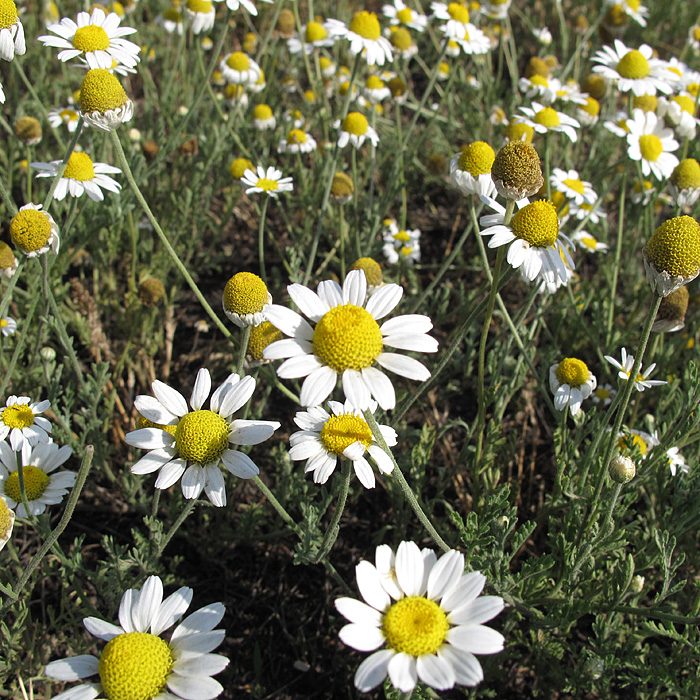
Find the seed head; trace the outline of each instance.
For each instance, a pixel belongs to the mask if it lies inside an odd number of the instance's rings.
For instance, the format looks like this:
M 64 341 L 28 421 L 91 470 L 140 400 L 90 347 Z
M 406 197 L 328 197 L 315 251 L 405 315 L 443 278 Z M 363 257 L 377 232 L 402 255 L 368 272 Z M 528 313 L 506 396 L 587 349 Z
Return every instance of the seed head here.
M 533 146 L 519 141 L 511 141 L 501 148 L 496 155 L 491 171 L 492 178 L 498 193 L 509 199 L 519 200 L 533 195 L 538 192 L 544 182 L 538 153 Z
M 29 116 L 23 116 L 16 120 L 14 127 L 14 132 L 18 139 L 28 145 L 35 145 L 41 142 L 42 134 L 42 130 L 40 122 L 36 118 Z

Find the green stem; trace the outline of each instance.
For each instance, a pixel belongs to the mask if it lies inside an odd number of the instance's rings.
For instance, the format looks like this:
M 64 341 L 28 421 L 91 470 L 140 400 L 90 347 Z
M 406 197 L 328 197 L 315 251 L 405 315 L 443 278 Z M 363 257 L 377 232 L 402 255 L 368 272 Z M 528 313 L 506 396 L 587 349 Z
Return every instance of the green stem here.
M 349 490 L 350 481 L 352 470 L 351 465 L 351 461 L 345 458 L 341 458 L 341 478 L 335 512 L 324 537 L 318 552 L 315 557 L 315 562 L 318 563 L 327 556 L 336 540 L 340 529 L 339 525 L 346 503 Z
M 236 372 L 241 378 L 243 375 L 246 354 L 251 332 L 251 325 L 246 325 L 242 330 L 241 335 L 237 368 Z
M 446 553 L 450 548 L 437 531 L 421 506 L 416 496 L 413 492 L 406 480 L 393 454 L 388 446 L 374 417 L 371 411 L 368 409 L 363 412 L 364 418 L 372 431 L 374 438 L 378 444 L 391 459 L 393 464 L 392 476 L 399 485 L 405 498 L 420 521 L 438 546 Z
M 81 115 L 78 121 L 77 127 L 71 138 L 69 145 L 65 151 L 63 160 L 58 170 L 51 183 L 51 186 L 44 200 L 43 209 L 46 213 L 53 202 L 54 193 L 60 179 L 62 178 L 71 155 L 73 152 L 80 136 L 84 122 Z
M 615 263 L 613 267 L 613 277 L 611 285 L 608 313 L 606 328 L 605 344 L 607 348 L 612 340 L 612 334 L 615 304 L 615 300 L 619 270 L 621 262 L 623 229 L 624 225 L 626 176 L 623 176 L 621 185 L 616 244 L 615 257 Z
M 265 283 L 267 281 L 266 267 L 265 260 L 265 254 L 264 235 L 266 215 L 270 197 L 267 195 L 263 195 L 264 197 L 260 211 L 258 235 L 258 248 L 261 277 Z

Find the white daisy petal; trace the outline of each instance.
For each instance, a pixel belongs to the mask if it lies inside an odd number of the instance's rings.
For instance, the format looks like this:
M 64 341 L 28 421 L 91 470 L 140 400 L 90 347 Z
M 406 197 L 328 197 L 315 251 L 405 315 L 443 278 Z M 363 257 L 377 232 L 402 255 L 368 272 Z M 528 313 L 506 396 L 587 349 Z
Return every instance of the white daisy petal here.
M 383 682 L 388 673 L 388 665 L 391 659 L 395 656 L 396 652 L 390 649 L 387 649 L 376 652 L 362 662 L 358 668 L 355 675 L 354 680 L 355 687 L 362 692 L 369 692 Z
M 62 681 L 76 681 L 98 674 L 99 659 L 91 655 L 80 655 L 77 656 L 55 661 L 46 665 L 44 674 L 51 678 Z

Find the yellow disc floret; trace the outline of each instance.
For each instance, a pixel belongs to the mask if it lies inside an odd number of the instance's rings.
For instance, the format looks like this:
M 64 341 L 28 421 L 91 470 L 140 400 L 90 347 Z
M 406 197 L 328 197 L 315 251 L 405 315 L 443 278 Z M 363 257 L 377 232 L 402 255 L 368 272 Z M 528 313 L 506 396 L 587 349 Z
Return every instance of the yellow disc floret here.
M 381 89 L 385 87 L 385 83 L 379 76 L 375 75 L 370 75 L 367 79 L 365 84 L 366 88 L 374 90 Z
M 545 107 L 534 115 L 533 120 L 536 124 L 542 125 L 548 129 L 560 126 L 561 122 L 557 111 L 550 107 Z
M 697 160 L 692 158 L 682 159 L 675 168 L 670 178 L 671 183 L 676 186 L 679 190 L 694 189 L 700 188 L 700 165 Z
M 110 40 L 106 32 L 101 26 L 91 25 L 87 25 L 76 30 L 72 42 L 75 48 L 86 53 L 98 51 L 106 51 L 110 45 Z
M 381 266 L 373 258 L 367 257 L 363 257 L 354 262 L 350 269 L 353 270 L 363 270 L 366 276 L 367 282 L 370 287 L 376 287 L 381 285 L 383 281 Z
M 271 108 L 266 104 L 260 104 L 256 105 L 253 111 L 253 115 L 254 119 L 262 121 L 268 120 L 273 117 Z
M 284 339 L 282 334 L 270 321 L 265 321 L 259 325 L 251 327 L 247 351 L 248 354 L 258 361 L 263 360 L 263 351 L 267 346 L 276 341 Z
M 321 41 L 327 38 L 328 34 L 325 28 L 318 22 L 313 21 L 308 23 L 305 32 L 305 39 L 307 43 L 312 43 L 317 41 Z
M 366 309 L 349 303 L 334 307 L 321 318 L 315 328 L 313 338 L 313 353 L 328 366 L 340 373 L 348 369 L 359 370 L 370 366 L 382 351 L 383 345 L 381 331 L 376 321 Z
M 110 700 L 150 700 L 164 690 L 173 665 L 173 657 L 169 645 L 160 637 L 144 632 L 129 632 L 115 637 L 108 642 L 100 657 L 99 664 L 100 680 L 106 697 Z
M 381 34 L 379 22 L 375 13 L 366 11 L 361 11 L 355 13 L 349 27 L 350 31 L 366 39 L 377 41 Z
M 224 290 L 223 299 L 224 308 L 229 312 L 243 316 L 261 312 L 266 304 L 269 303 L 269 294 L 265 282 L 256 274 L 249 272 L 240 272 L 229 279 Z
M 80 101 L 81 111 L 89 114 L 95 112 L 103 114 L 108 111 L 120 108 L 127 102 L 127 95 L 116 77 L 106 69 L 90 69 L 82 81 L 80 93 Z
M 544 248 L 551 247 L 557 240 L 559 228 L 559 222 L 554 205 L 546 200 L 539 200 L 528 205 L 518 211 L 511 220 L 511 227 L 515 236 L 527 242 L 532 246 Z
M 631 452 L 635 446 L 638 448 L 642 456 L 646 455 L 648 448 L 647 442 L 638 434 L 631 434 L 627 436 L 622 436 L 618 439 L 617 444 L 618 448 L 625 452 Z
M 465 146 L 462 150 L 458 160 L 458 165 L 459 169 L 465 172 L 469 172 L 475 178 L 480 175 L 490 173 L 495 159 L 495 153 L 490 145 L 482 141 L 477 141 Z
M 682 111 L 686 112 L 694 116 L 696 109 L 695 100 L 686 95 L 679 95 L 671 98 L 671 102 L 678 104 Z
M 15 471 L 11 472 L 5 483 L 5 494 L 18 503 L 22 502 L 19 480 L 19 470 L 22 470 L 26 495 L 29 502 L 37 500 L 41 497 L 46 490 L 50 482 L 49 476 L 41 469 L 32 465 L 20 467 Z
M 646 134 L 639 137 L 639 145 L 642 157 L 646 160 L 652 162 L 656 161 L 663 152 L 663 145 L 660 138 L 653 134 Z
M 70 157 L 63 175 L 64 178 L 74 179 L 80 181 L 85 181 L 94 179 L 95 173 L 92 160 L 86 153 L 80 152 L 73 152 Z
M 383 617 L 382 628 L 387 641 L 387 647 L 399 653 L 405 653 L 411 656 L 418 657 L 429 654 L 435 654 L 442 645 L 449 627 L 445 613 L 437 603 L 424 597 L 410 596 L 402 599 L 393 604 Z
M 233 52 L 226 61 L 227 66 L 236 71 L 242 72 L 248 70 L 250 67 L 250 61 L 248 56 L 242 52 Z
M 177 428 L 177 424 L 171 425 L 158 424 L 142 416 L 140 416 L 135 429 L 153 428 L 162 430 L 174 436 Z
M 647 77 L 650 72 L 649 63 L 639 50 L 630 50 L 618 63 L 616 69 L 620 76 L 627 79 L 637 80 Z
M 320 439 L 326 450 L 340 456 L 351 445 L 356 442 L 361 442 L 366 449 L 372 442 L 372 433 L 367 423 L 363 418 L 350 414 L 344 414 L 337 416 L 331 416 L 325 423 L 320 433 Z
M 244 158 L 237 158 L 229 165 L 229 171 L 233 179 L 239 180 L 243 177 L 246 170 L 254 170 L 253 162 L 248 159 Z
M 30 253 L 41 249 L 46 246 L 51 235 L 51 227 L 50 222 L 46 214 L 40 211 L 32 209 L 25 209 L 17 213 L 10 223 L 10 233 L 13 243 L 19 248 L 26 253 Z
M 448 13 L 452 19 L 465 24 L 469 23 L 470 17 L 468 8 L 461 4 L 456 2 L 453 2 L 448 4 Z
M 221 457 L 228 448 L 229 443 L 228 438 L 230 427 L 228 422 L 219 414 L 209 410 L 199 410 L 188 413 L 179 420 L 175 433 L 175 445 L 181 458 L 191 462 L 204 465 L 218 462 Z
M 509 141 L 520 141 L 526 144 L 531 144 L 535 133 L 533 127 L 523 122 L 519 122 L 511 121 L 506 128 L 506 136 Z
M 600 104 L 597 99 L 589 96 L 586 100 L 586 103 L 578 107 L 588 114 L 593 117 L 597 117 L 600 112 Z
M 590 372 L 586 364 L 582 361 L 576 358 L 566 358 L 559 363 L 554 373 L 561 384 L 566 384 L 572 387 L 579 387 L 585 384 L 589 380 Z
M 12 27 L 17 22 L 18 18 L 17 8 L 15 2 L 12 0 L 0 0 L 0 29 L 4 29 Z
M 346 174 L 342 172 L 337 172 L 333 177 L 331 188 L 332 197 L 345 199 L 351 197 L 354 193 L 354 184 L 351 178 Z
M 680 216 L 668 220 L 658 227 L 644 249 L 644 254 L 648 261 L 652 263 L 659 272 L 666 272 L 673 277 L 694 278 L 700 270 L 700 226 L 695 219 L 689 216 Z
M 341 126 L 342 130 L 354 135 L 359 136 L 366 134 L 368 129 L 368 122 L 365 116 L 358 112 L 350 112 L 343 121 Z

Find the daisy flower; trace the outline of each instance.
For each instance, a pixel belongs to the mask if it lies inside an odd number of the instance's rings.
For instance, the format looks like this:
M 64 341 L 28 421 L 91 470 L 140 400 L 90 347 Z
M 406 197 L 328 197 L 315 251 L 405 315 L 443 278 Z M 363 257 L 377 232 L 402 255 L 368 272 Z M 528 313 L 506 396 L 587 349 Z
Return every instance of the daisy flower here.
M 161 26 L 168 34 L 177 33 L 178 35 L 182 35 L 184 28 L 183 16 L 179 9 L 179 3 L 178 6 L 174 6 L 166 10 L 162 15 L 158 15 L 154 20 L 155 24 Z
M 377 75 L 371 75 L 366 79 L 365 86 L 361 89 L 364 96 L 370 103 L 375 104 L 391 96 L 391 91 L 382 78 Z
M 431 2 L 432 18 L 444 21 L 444 24 L 440 25 L 440 29 L 449 39 L 460 39 L 464 37 L 465 33 L 474 28 L 470 23 L 470 16 L 468 8 L 463 4 L 456 2 L 452 2 L 448 4 L 440 2 Z
M 659 117 L 663 117 L 673 125 L 676 133 L 679 137 L 684 138 L 694 139 L 696 134 L 696 128 L 699 120 L 695 118 L 696 109 L 695 98 L 687 94 L 680 94 L 667 99 L 663 97 L 659 98 L 657 111 Z
M 355 13 L 349 26 L 335 19 L 329 19 L 327 23 L 334 36 L 344 38 L 350 41 L 350 53 L 355 54 L 362 54 L 368 65 L 382 65 L 386 62 L 392 62 L 392 47 L 388 40 L 382 36 L 379 22 L 375 13 L 366 11 L 361 11 Z
M 272 302 L 272 297 L 264 281 L 256 274 L 244 271 L 237 273 L 229 279 L 225 287 L 222 300 L 223 309 L 226 315 L 233 323 L 242 328 L 249 326 L 257 326 L 266 321 L 266 312 Z
M 0 552 L 10 539 L 15 519 L 15 512 L 9 508 L 3 499 L 0 499 Z
M 643 431 L 631 429 L 627 429 L 618 433 L 618 438 L 617 445 L 621 452 L 629 455 L 636 448 L 638 449 L 642 459 L 646 459 L 650 451 L 655 447 L 660 444 L 656 431 L 652 434 Z
M 26 51 L 26 46 L 23 26 L 20 20 L 16 5 L 13 0 L 1 0 L 0 5 L 0 57 L 6 61 L 12 61 L 15 55 L 24 55 Z
M 700 197 L 700 165 L 697 160 L 691 158 L 687 158 L 680 161 L 678 165 L 674 168 L 669 181 L 669 187 L 674 200 L 678 206 L 685 207 L 690 207 L 694 205 Z
M 135 400 L 135 407 L 142 416 L 160 427 L 143 428 L 128 433 L 124 439 L 129 445 L 150 451 L 130 468 L 133 474 L 145 474 L 160 471 L 154 487 L 165 490 L 181 479 L 182 494 L 188 499 L 198 498 L 203 489 L 214 506 L 226 506 L 226 496 L 221 465 L 237 477 L 244 479 L 252 478 L 260 472 L 249 456 L 232 447 L 258 444 L 270 438 L 281 423 L 274 421 L 232 419 L 233 415 L 249 401 L 255 388 L 255 381 L 250 375 L 240 379 L 237 374 L 232 374 L 211 394 L 209 410 L 202 408 L 211 391 L 211 378 L 207 369 L 199 369 L 190 400 L 191 411 L 183 395 L 156 379 L 151 385 L 156 398 L 140 394 Z
M 30 203 L 20 208 L 10 224 L 10 235 L 13 243 L 18 248 L 28 257 L 35 257 L 51 250 L 54 254 L 58 253 L 60 242 L 58 232 L 58 227 L 51 215 L 43 211 L 41 204 L 37 205 Z
M 616 360 L 614 357 L 606 355 L 604 358 L 618 370 L 618 377 L 625 381 L 629 381 L 631 371 L 634 365 L 635 360 L 634 356 L 627 354 L 626 348 L 621 348 L 621 361 Z M 652 380 L 648 378 L 654 370 L 656 363 L 652 363 L 644 373 L 640 364 L 639 372 L 634 382 L 634 387 L 637 391 L 642 392 L 647 388 L 654 386 L 667 384 L 669 382 L 662 380 Z
M 59 201 L 63 200 L 69 192 L 72 197 L 80 197 L 85 192 L 92 201 L 103 201 L 104 197 L 101 188 L 117 193 L 121 190 L 121 185 L 106 173 L 121 174 L 121 169 L 103 163 L 93 162 L 86 153 L 73 151 L 69 159 L 64 172 L 57 184 L 54 193 L 54 198 Z M 36 176 L 37 178 L 48 177 L 55 178 L 62 166 L 62 159 L 46 163 L 31 163 L 30 166 L 40 171 Z
M 605 243 L 599 241 L 593 236 L 585 230 L 580 230 L 574 234 L 571 238 L 572 241 L 577 244 L 578 248 L 589 253 L 598 252 L 607 252 L 609 246 Z
M 548 200 L 540 200 L 529 204 L 527 198 L 517 202 L 519 209 L 513 216 L 509 225 L 503 225 L 506 209 L 491 198 L 482 196 L 482 201 L 492 208 L 497 214 L 482 217 L 480 223 L 484 228 L 479 234 L 483 236 L 492 236 L 487 246 L 492 249 L 508 244 L 507 261 L 515 269 L 522 267 L 525 279 L 532 281 L 541 273 L 552 281 L 557 277 L 566 282 L 568 278 L 566 265 L 575 270 L 575 265 L 566 246 L 562 244 L 562 240 L 572 247 L 571 241 L 559 231 L 559 221 L 554 206 Z
M 375 475 L 365 456 L 368 452 L 382 473 L 389 474 L 393 469 L 393 463 L 391 459 L 377 443 L 361 411 L 356 409 L 347 401 L 343 404 L 335 401 L 328 401 L 330 413 L 320 406 L 311 407 L 308 411 L 297 412 L 294 421 L 301 430 L 290 436 L 290 456 L 293 461 L 306 460 L 305 473 L 313 472 L 314 483 L 325 484 L 334 471 L 339 459 L 343 457 L 351 461 L 356 475 L 366 489 L 375 488 Z M 397 445 L 397 433 L 391 426 L 378 425 L 383 437 L 389 447 Z M 369 409 L 373 414 L 377 407 L 376 402 L 371 401 Z
M 637 181 L 634 183 L 631 195 L 632 202 L 637 205 L 647 206 L 654 198 L 656 193 L 656 188 L 652 182 L 648 180 L 641 181 Z
M 211 0 L 186 0 L 184 7 L 184 15 L 190 24 L 194 34 L 197 35 L 203 32 L 208 32 L 213 28 L 215 20 L 215 11 Z
M 267 312 L 268 320 L 290 338 L 270 345 L 264 352 L 265 359 L 287 359 L 276 371 L 281 378 L 305 378 L 301 390 L 301 405 L 318 406 L 330 395 L 340 377 L 346 398 L 359 410 L 369 408 L 372 396 L 384 410 L 395 407 L 395 391 L 391 381 L 374 364 L 408 378 L 423 382 L 430 377 L 430 372 L 423 364 L 412 358 L 385 351 L 385 347 L 420 352 L 437 352 L 438 342 L 426 333 L 432 328 L 432 321 L 424 315 L 402 315 L 386 321 L 380 326 L 378 322 L 397 306 L 404 291 L 396 284 L 385 284 L 367 300 L 367 278 L 362 270 L 349 271 L 342 287 L 335 281 L 320 282 L 316 293 L 298 283 L 287 286 L 290 296 L 302 313 L 314 323 L 314 328 L 299 314 L 289 309 L 273 304 Z
M 696 52 L 700 52 L 700 25 L 695 24 L 690 27 L 688 34 L 688 42 L 691 48 Z
M 7 398 L 5 407 L 0 412 L 0 440 L 4 440 L 9 436 L 11 446 L 13 450 L 18 451 L 26 444 L 31 446 L 49 441 L 49 437 L 52 427 L 48 420 L 40 415 L 50 407 L 50 401 L 31 402 L 30 397 L 12 395 Z
M 111 131 L 115 129 L 121 124 L 132 119 L 134 106 L 116 77 L 107 69 L 92 69 L 87 72 L 82 82 L 80 90 L 80 112 L 85 122 L 94 127 L 104 131 Z
M 121 37 L 135 33 L 136 29 L 129 27 L 119 27 L 120 19 L 116 13 L 112 12 L 106 15 L 102 9 L 96 7 L 91 14 L 79 11 L 76 22 L 69 18 L 64 18 L 58 23 L 48 27 L 48 31 L 52 32 L 58 36 L 45 35 L 37 38 L 46 46 L 62 49 L 57 56 L 63 63 L 79 56 L 84 58 L 90 68 L 111 68 L 114 62 L 130 67 L 136 66 L 139 61 L 140 46 Z
M 397 224 L 394 220 L 390 220 L 390 223 L 382 233 L 384 243 L 383 248 L 384 255 L 390 264 L 396 264 L 400 259 L 411 265 L 420 261 L 420 242 L 421 232 L 419 229 L 411 230 L 400 230 Z
M 225 80 L 232 84 L 247 86 L 255 84 L 261 75 L 261 70 L 258 64 L 243 52 L 238 51 L 227 54 L 222 60 L 219 65 L 220 70 Z
M 314 48 L 328 47 L 333 46 L 336 41 L 336 36 L 332 31 L 332 24 L 313 21 L 301 26 L 301 35 L 303 39 L 297 34 L 287 39 L 287 43 L 288 49 L 291 54 L 298 54 L 303 52 L 309 55 L 313 52 Z
M 606 0 L 606 4 L 609 6 L 616 5 L 620 7 L 627 16 L 631 18 L 641 26 L 646 27 L 647 23 L 646 18 L 649 14 L 649 11 L 647 7 L 640 4 L 639 0 Z
M 505 19 L 507 15 L 512 0 L 484 0 L 481 10 L 492 19 Z
M 548 27 L 545 26 L 540 28 L 533 28 L 532 32 L 535 37 L 539 42 L 545 46 L 551 44 L 553 37 L 551 32 Z
M 103 698 L 154 698 L 176 700 L 194 700 L 213 699 L 223 692 L 222 684 L 212 678 L 228 665 L 228 659 L 212 652 L 224 639 L 226 630 L 214 628 L 222 621 L 225 610 L 223 603 L 210 604 L 189 615 L 174 630 L 168 642 L 161 635 L 184 615 L 192 600 L 193 590 L 184 586 L 163 600 L 163 584 L 157 576 L 148 577 L 141 589 L 130 589 L 123 594 L 119 610 L 119 625 L 113 624 L 95 617 L 83 618 L 83 624 L 91 635 L 107 642 L 99 656 L 81 655 L 51 662 L 45 668 L 45 675 L 60 681 L 74 681 L 99 677 L 54 696 L 54 700 L 67 700 L 78 697 L 88 700 Z
M 679 143 L 674 139 L 672 129 L 665 128 L 663 123 L 654 112 L 643 112 L 636 108 L 627 123 L 629 130 L 627 137 L 628 147 L 628 155 L 632 160 L 641 161 L 643 175 L 648 177 L 651 173 L 658 179 L 668 179 L 680 160 L 671 152 L 678 149 Z
M 385 4 L 382 8 L 382 12 L 385 17 L 389 19 L 390 24 L 394 26 L 402 26 L 418 32 L 424 32 L 427 26 L 428 19 L 425 15 L 421 14 L 410 8 L 401 0 L 393 0 L 393 4 Z
M 8 337 L 12 335 L 16 332 L 17 326 L 17 322 L 10 317 L 0 318 L 0 331 L 4 337 Z
M 582 401 L 589 397 L 597 384 L 596 378 L 581 359 L 573 358 L 566 358 L 560 362 L 551 366 L 549 370 L 549 378 L 550 388 L 554 395 L 554 406 L 556 410 L 563 411 L 568 405 L 571 415 L 576 415 L 580 410 Z
M 565 171 L 558 168 L 554 168 L 550 180 L 551 187 L 579 205 L 585 203 L 592 204 L 597 200 L 597 196 L 590 182 L 582 181 L 579 176 L 578 172 L 574 170 Z
M 538 133 L 545 134 L 549 132 L 561 132 L 568 136 L 572 142 L 577 142 L 577 136 L 576 129 L 580 128 L 580 123 L 571 117 L 550 107 L 545 106 L 534 101 L 531 108 L 525 107 L 519 107 L 523 115 L 516 115 L 514 121 L 524 123 L 531 127 Z
M 602 403 L 604 407 L 610 405 L 617 394 L 617 390 L 613 388 L 611 384 L 607 383 L 605 385 L 599 386 L 592 392 L 591 397 L 592 401 L 597 404 Z
M 309 153 L 316 150 L 317 144 L 314 138 L 308 133 L 300 129 L 292 129 L 288 134 L 286 138 L 281 139 L 278 145 L 278 152 L 283 153 Z
M 26 518 L 27 512 L 22 501 L 19 479 L 19 470 L 21 469 L 30 513 L 35 516 L 44 513 L 48 505 L 58 504 L 73 486 L 76 479 L 76 472 L 64 471 L 52 474 L 58 468 L 65 463 L 72 453 L 72 449 L 67 446 L 60 447 L 52 442 L 39 443 L 32 446 L 26 442 L 22 445 L 21 451 L 16 451 L 3 441 L 0 445 L 0 496 L 11 510 L 15 510 L 17 517 Z
M 608 216 L 602 209 L 601 199 L 597 199 L 592 205 L 585 202 L 578 206 L 575 202 L 570 202 L 569 207 L 570 214 L 579 220 L 588 219 L 592 224 L 596 224 Z
M 7 281 L 13 277 L 19 265 L 19 263 L 9 245 L 3 241 L 0 241 L 0 278 L 4 277 Z
M 672 476 L 676 476 L 678 470 L 683 473 L 689 473 L 689 466 L 684 458 L 680 453 L 678 447 L 672 447 L 666 451 L 666 455 L 668 463 Z
M 487 578 L 477 571 L 464 574 L 464 555 L 452 549 L 438 558 L 432 550 L 420 550 L 414 542 L 402 542 L 395 553 L 385 544 L 376 548 L 375 565 L 363 560 L 356 567 L 357 583 L 365 602 L 345 597 L 335 600 L 336 609 L 350 622 L 339 631 L 340 640 L 358 651 L 375 652 L 360 664 L 354 679 L 355 687 L 362 692 L 368 692 L 383 682 L 388 675 L 393 686 L 403 693 L 410 693 L 419 681 L 438 690 L 447 690 L 455 685 L 474 686 L 483 679 L 483 671 L 474 654 L 494 654 L 503 650 L 504 640 L 502 634 L 482 624 L 497 616 L 503 610 L 504 600 L 496 596 L 480 596 Z
M 467 24 L 463 35 L 454 39 L 457 45 L 461 48 L 462 52 L 468 55 L 482 55 L 488 52 L 491 48 L 490 40 L 482 31 L 471 24 Z
M 280 192 L 293 191 L 292 177 L 281 178 L 282 172 L 269 165 L 266 171 L 262 166 L 257 166 L 256 171 L 250 170 L 246 170 L 240 181 L 247 186 L 246 194 L 262 192 L 269 196 L 276 198 Z
M 591 61 L 600 64 L 593 67 L 593 72 L 599 74 L 609 81 L 614 83 L 620 92 L 631 92 L 635 95 L 640 96 L 647 94 L 655 95 L 658 91 L 668 95 L 672 90 L 670 72 L 665 69 L 662 61 L 652 58 L 653 50 L 649 45 L 644 44 L 637 49 L 629 49 L 622 41 L 615 39 L 613 47 L 605 46 L 595 54 Z
M 255 127 L 260 131 L 273 130 L 276 128 L 277 122 L 275 117 L 269 105 L 265 104 L 257 104 L 253 110 L 253 119 Z
M 53 110 L 48 113 L 48 118 L 52 127 L 57 128 L 64 124 L 70 133 L 74 133 L 77 128 L 79 117 L 80 116 L 78 111 L 69 106 L 64 108 Z
M 242 7 L 248 11 L 248 13 L 254 16 L 257 16 L 258 12 L 255 4 L 250 0 L 226 0 L 226 4 L 228 8 L 232 11 L 237 11 Z M 261 0 L 267 3 L 272 3 L 274 0 Z M 220 2 L 223 0 L 213 0 L 216 2 Z
M 543 104 L 547 106 L 551 105 L 557 98 L 557 94 L 561 87 L 561 82 L 557 79 L 543 76 L 535 72 L 532 76 L 528 77 L 524 76 L 519 79 L 518 88 L 525 96 L 531 99 L 536 98 Z
M 359 112 L 350 112 L 341 123 L 340 119 L 334 123 L 334 128 L 339 129 L 340 134 L 338 141 L 338 146 L 343 149 L 349 142 L 356 148 L 360 148 L 366 139 L 370 140 L 375 147 L 379 141 L 379 137 L 376 131 L 369 125 L 366 117 Z

